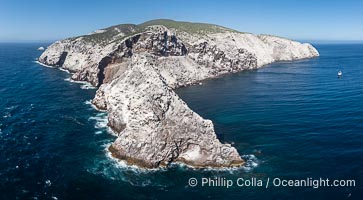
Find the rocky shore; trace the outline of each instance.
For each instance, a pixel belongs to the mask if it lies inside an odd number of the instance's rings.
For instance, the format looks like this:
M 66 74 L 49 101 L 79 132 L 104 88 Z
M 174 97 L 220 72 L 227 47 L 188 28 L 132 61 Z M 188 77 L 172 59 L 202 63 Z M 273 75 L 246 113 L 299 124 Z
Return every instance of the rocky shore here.
M 192 110 L 188 106 L 173 90 L 179 87 L 197 83 L 206 78 L 214 78 L 224 74 L 238 72 L 243 70 L 254 69 L 276 61 L 288 61 L 315 57 L 319 55 L 318 51 L 310 44 L 303 44 L 283 38 L 266 35 L 256 35 L 240 32 L 216 25 L 198 23 L 178 22 L 170 20 L 152 20 L 139 25 L 127 24 L 119 25 L 96 31 L 90 34 L 58 41 L 47 48 L 39 58 L 41 63 L 69 70 L 73 74 L 72 79 L 80 81 L 86 81 L 99 88 L 92 102 L 96 107 L 108 112 L 109 125 L 118 137 L 109 149 L 115 157 L 125 160 L 129 163 L 148 168 L 155 168 L 165 166 L 173 162 L 181 162 L 196 167 L 228 167 L 241 166 L 244 162 L 235 148 L 228 144 L 222 144 L 216 136 L 211 120 L 204 119 Z

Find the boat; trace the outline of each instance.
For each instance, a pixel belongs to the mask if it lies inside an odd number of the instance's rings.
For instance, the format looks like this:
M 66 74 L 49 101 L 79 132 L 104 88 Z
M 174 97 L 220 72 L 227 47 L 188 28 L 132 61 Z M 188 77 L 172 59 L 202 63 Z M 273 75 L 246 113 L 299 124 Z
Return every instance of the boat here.
M 45 49 L 45 48 L 41 46 L 41 47 L 38 48 L 39 51 L 44 51 Z
M 341 77 L 342 75 L 342 71 L 339 70 L 337 74 L 338 77 Z

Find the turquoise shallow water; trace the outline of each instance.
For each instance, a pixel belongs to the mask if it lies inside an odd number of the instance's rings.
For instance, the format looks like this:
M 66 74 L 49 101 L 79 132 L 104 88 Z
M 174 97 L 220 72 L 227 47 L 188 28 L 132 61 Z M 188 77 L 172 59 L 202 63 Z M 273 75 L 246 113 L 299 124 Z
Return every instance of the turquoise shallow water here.
M 322 56 L 318 58 L 293 62 L 276 63 L 255 71 L 242 72 L 217 79 L 204 81 L 202 85 L 178 89 L 177 93 L 187 102 L 190 107 L 204 117 L 213 120 L 219 138 L 224 142 L 232 143 L 248 162 L 248 166 L 238 170 L 228 171 L 193 170 L 180 166 L 174 166 L 170 169 L 158 171 L 142 171 L 127 167 L 109 158 L 104 148 L 115 138 L 108 133 L 106 126 L 106 113 L 97 112 L 88 102 L 94 95 L 96 89 L 82 89 L 87 87 L 67 81 L 68 74 L 58 70 L 41 66 L 33 61 L 41 54 L 36 49 L 43 44 L 0 44 L 0 199 L 173 199 L 215 199 L 361 199 L 363 195 L 362 189 L 363 173 L 363 141 L 362 137 L 363 123 L 363 45 L 316 45 Z M 323 178 L 336 179 L 354 179 L 357 187 L 323 187 L 315 189 L 311 187 L 233 187 L 201 187 L 200 182 L 203 177 L 235 180 L 240 177 L 247 179 L 255 178 L 266 181 L 268 177 L 277 177 L 289 179 Z M 195 187 L 188 186 L 188 180 L 193 177 L 199 181 L 199 185 Z M 340 68 L 343 72 L 343 77 L 338 79 L 336 74 Z

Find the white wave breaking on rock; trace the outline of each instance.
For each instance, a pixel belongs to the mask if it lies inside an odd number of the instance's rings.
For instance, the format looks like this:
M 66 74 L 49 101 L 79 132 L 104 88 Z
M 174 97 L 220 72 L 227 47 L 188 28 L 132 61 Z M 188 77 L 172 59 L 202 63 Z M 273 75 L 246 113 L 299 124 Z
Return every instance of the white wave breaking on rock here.
M 254 157 L 250 155 L 245 155 L 246 162 L 233 146 L 221 143 L 215 134 L 213 122 L 203 118 L 188 107 L 186 103 L 175 93 L 173 89 L 199 82 L 208 78 L 213 78 L 230 73 L 259 68 L 267 64 L 278 61 L 288 61 L 315 57 L 320 55 L 312 45 L 289 40 L 284 38 L 267 35 L 255 35 L 236 31 L 213 25 L 208 26 L 207 32 L 198 29 L 199 25 L 191 23 L 198 31 L 196 32 L 168 26 L 170 20 L 149 21 L 148 27 L 139 27 L 142 31 L 136 32 L 133 25 L 122 25 L 129 35 L 121 40 L 114 40 L 92 43 L 83 36 L 55 42 L 38 58 L 40 62 L 51 65 L 60 66 L 65 69 L 69 69 L 77 80 L 86 80 L 99 87 L 93 102 L 98 108 L 108 110 L 108 124 L 117 133 L 118 137 L 112 145 L 113 155 L 122 159 L 126 159 L 143 167 L 156 168 L 168 165 L 172 162 L 180 162 L 199 167 L 232 167 L 244 165 L 248 169 L 258 166 L 258 162 L 254 162 Z M 171 21 L 183 27 L 183 22 Z M 91 87 L 84 86 L 83 90 Z
M 93 104 L 91 100 L 88 100 L 83 103 L 87 105 L 89 105 L 92 109 L 102 112 L 106 112 L 101 110 L 100 110 Z
M 89 82 L 83 81 L 79 81 L 73 80 L 73 79 L 69 77 L 70 78 L 63 79 L 68 82 L 80 84 L 81 85 L 80 88 L 83 89 L 97 89 L 97 87 L 95 87 L 91 84 Z
M 93 126 L 97 129 L 104 129 L 108 128 L 107 123 L 108 125 L 107 114 L 108 113 L 100 113 L 95 116 L 90 117 L 89 120 L 90 121 L 95 121 L 95 126 Z
M 59 70 L 65 72 L 69 74 L 72 73 L 70 71 L 64 68 L 59 68 Z
M 45 63 L 42 63 L 37 60 L 33 62 L 36 63 L 42 66 L 49 68 L 56 68 L 54 66 L 43 64 Z
M 256 156 L 252 154 L 247 154 L 249 155 L 242 155 L 241 157 L 246 161 L 245 165 L 241 167 L 243 169 L 247 171 L 250 171 L 255 168 L 259 166 L 259 161 L 256 157 Z
M 88 121 L 93 121 L 94 123 L 94 128 L 96 129 L 95 134 L 98 135 L 105 133 L 107 133 L 116 136 L 116 135 L 108 125 L 108 113 L 104 111 L 100 111 L 97 107 L 92 104 L 91 100 L 88 100 L 83 103 L 92 107 L 90 108 L 96 110 L 100 113 L 96 114 L 96 116 L 92 116 L 88 118 Z

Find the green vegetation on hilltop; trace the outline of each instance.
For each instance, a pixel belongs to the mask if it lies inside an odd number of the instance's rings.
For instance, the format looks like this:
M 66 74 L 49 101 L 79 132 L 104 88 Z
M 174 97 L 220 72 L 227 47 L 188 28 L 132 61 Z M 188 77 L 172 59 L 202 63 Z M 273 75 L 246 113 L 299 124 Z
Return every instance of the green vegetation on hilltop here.
M 202 23 L 197 23 L 187 22 L 177 21 L 166 19 L 158 19 L 154 20 L 148 21 L 138 25 L 139 27 L 144 28 L 148 26 L 157 25 L 162 25 L 168 28 L 172 29 L 176 29 L 182 31 L 184 31 L 191 34 L 195 34 L 216 33 L 227 31 L 235 31 L 235 30 L 216 25 L 212 24 Z
M 145 31 L 148 26 L 158 25 L 162 25 L 170 29 L 175 29 L 186 32 L 192 34 L 199 34 L 218 33 L 228 31 L 238 32 L 235 30 L 212 24 L 202 23 L 197 23 L 176 21 L 167 19 L 157 19 L 155 20 L 151 20 L 138 25 L 132 24 L 122 24 L 109 27 L 101 30 L 104 30 L 104 32 L 89 34 L 91 35 L 84 35 L 77 37 L 71 38 L 71 40 L 78 39 L 76 38 L 82 37 L 87 42 L 91 42 L 97 44 L 106 45 L 112 42 L 122 40 L 132 35 Z
M 102 29 L 100 29 L 104 31 L 103 32 L 90 34 L 88 35 L 83 35 L 72 39 L 75 39 L 81 37 L 87 42 L 97 43 L 98 44 L 105 45 L 115 40 L 121 39 L 126 37 L 132 34 L 138 29 L 137 25 L 131 24 L 121 24 Z

